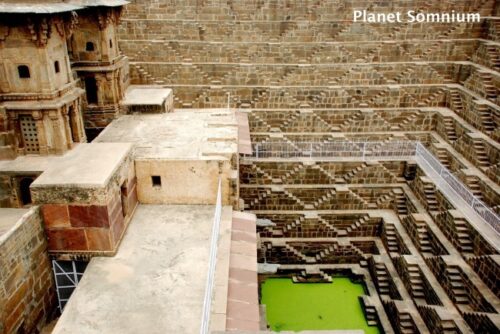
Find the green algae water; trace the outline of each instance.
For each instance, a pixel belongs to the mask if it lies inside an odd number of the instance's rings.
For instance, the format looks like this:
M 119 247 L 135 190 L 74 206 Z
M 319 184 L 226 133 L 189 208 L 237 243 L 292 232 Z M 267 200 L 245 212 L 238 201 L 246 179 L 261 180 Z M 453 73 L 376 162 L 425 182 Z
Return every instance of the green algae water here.
M 262 304 L 266 304 L 267 321 L 273 331 L 326 330 L 343 330 L 352 329 L 363 330 L 367 334 L 379 334 L 378 327 L 368 326 L 358 297 L 365 294 L 363 286 L 352 282 L 346 277 L 334 277 L 332 283 L 293 283 L 291 279 L 285 278 L 272 278 L 265 281 L 262 286 Z

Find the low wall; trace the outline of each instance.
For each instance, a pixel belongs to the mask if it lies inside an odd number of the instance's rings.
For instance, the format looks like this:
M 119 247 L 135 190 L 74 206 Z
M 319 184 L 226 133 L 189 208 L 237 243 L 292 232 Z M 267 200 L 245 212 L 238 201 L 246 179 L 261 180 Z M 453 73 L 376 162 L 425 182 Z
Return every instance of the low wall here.
M 55 295 L 54 282 L 47 250 L 47 243 L 44 235 L 39 208 L 35 206 L 26 213 L 4 234 L 0 236 L 0 333 L 35 333 L 41 330 L 55 306 Z

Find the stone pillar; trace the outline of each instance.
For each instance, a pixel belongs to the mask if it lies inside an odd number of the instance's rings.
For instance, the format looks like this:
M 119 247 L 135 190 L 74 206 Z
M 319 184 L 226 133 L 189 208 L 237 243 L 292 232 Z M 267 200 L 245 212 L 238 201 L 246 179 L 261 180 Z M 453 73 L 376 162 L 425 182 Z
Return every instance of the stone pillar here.
M 104 92 L 104 83 L 105 79 L 104 77 L 95 75 L 97 92 L 98 100 L 98 105 L 102 107 L 103 105 L 104 107 L 104 101 L 105 97 Z
M 32 111 L 32 116 L 36 123 L 38 140 L 39 146 L 39 151 L 40 155 L 46 155 L 49 153 L 49 149 L 47 139 L 46 129 L 43 120 L 43 113 L 38 111 L 34 111 L 33 113 Z
M 52 126 L 53 147 L 51 149 L 52 152 L 58 154 L 62 153 L 66 150 L 65 133 L 63 128 L 61 124 L 61 116 L 59 110 L 52 110 L 49 112 L 49 116 Z
M 72 130 L 72 126 L 69 115 L 69 106 L 65 105 L 67 106 L 63 106 L 62 111 L 61 109 L 63 119 L 63 123 L 64 131 L 66 138 L 66 147 L 70 150 L 73 146 Z
M 22 136 L 20 126 L 18 119 L 18 114 L 14 112 L 12 113 L 8 113 L 7 111 L 6 116 L 6 125 L 8 130 L 14 132 L 15 144 L 15 150 L 17 154 L 23 154 L 23 149 L 20 148 L 18 144 L 22 142 Z
M 79 98 L 73 102 L 73 119 L 75 123 L 75 128 L 76 132 L 75 135 L 79 142 L 83 143 L 87 142 L 86 134 L 85 131 L 84 124 L 81 107 L 81 99 Z

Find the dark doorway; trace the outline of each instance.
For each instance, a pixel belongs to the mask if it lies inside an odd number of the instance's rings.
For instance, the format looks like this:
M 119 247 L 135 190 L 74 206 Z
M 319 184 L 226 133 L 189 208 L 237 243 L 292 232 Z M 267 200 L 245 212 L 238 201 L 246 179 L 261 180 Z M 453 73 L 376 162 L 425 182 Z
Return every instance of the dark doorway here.
M 127 203 L 128 197 L 127 180 L 125 180 L 121 187 L 121 199 L 122 211 L 123 217 L 126 217 L 128 213 L 128 208 Z
M 31 204 L 32 202 L 30 190 L 30 186 L 34 180 L 32 179 L 34 178 L 22 178 L 20 182 L 20 192 L 21 202 L 23 206 L 26 205 Z
M 74 113 L 74 109 L 72 105 L 71 107 L 70 105 L 68 114 L 69 118 L 69 123 L 68 125 L 71 133 L 71 137 L 73 142 L 77 142 L 77 137 L 76 139 L 75 133 L 76 125 L 74 117 L 75 117 Z
M 88 104 L 97 104 L 98 102 L 97 87 L 96 79 L 93 77 L 89 77 L 85 78 L 85 85 L 87 101 Z

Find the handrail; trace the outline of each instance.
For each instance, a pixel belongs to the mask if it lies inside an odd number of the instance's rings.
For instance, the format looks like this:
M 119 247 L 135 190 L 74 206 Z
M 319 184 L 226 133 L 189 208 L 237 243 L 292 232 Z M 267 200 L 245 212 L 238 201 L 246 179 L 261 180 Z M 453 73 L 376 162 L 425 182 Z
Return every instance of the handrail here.
M 209 328 L 211 309 L 211 303 L 213 294 L 213 290 L 215 274 L 216 260 L 217 256 L 218 240 L 220 226 L 222 211 L 221 179 L 219 176 L 217 194 L 214 217 L 212 228 L 208 270 L 206 283 L 202 317 L 201 321 L 200 334 L 208 334 Z
M 386 142 L 376 141 L 371 142 L 367 141 L 350 141 L 324 142 L 294 142 L 290 141 L 261 143 L 253 144 L 253 151 L 252 156 L 256 158 L 302 158 L 325 157 L 350 158 L 355 157 L 360 158 L 364 161 L 382 159 L 399 160 L 414 159 L 418 162 L 419 159 L 423 160 L 428 166 L 438 174 L 441 182 L 443 182 L 459 197 L 483 220 L 494 229 L 497 234 L 500 234 L 500 216 L 496 213 L 478 198 L 439 161 L 420 141 L 390 141 Z

